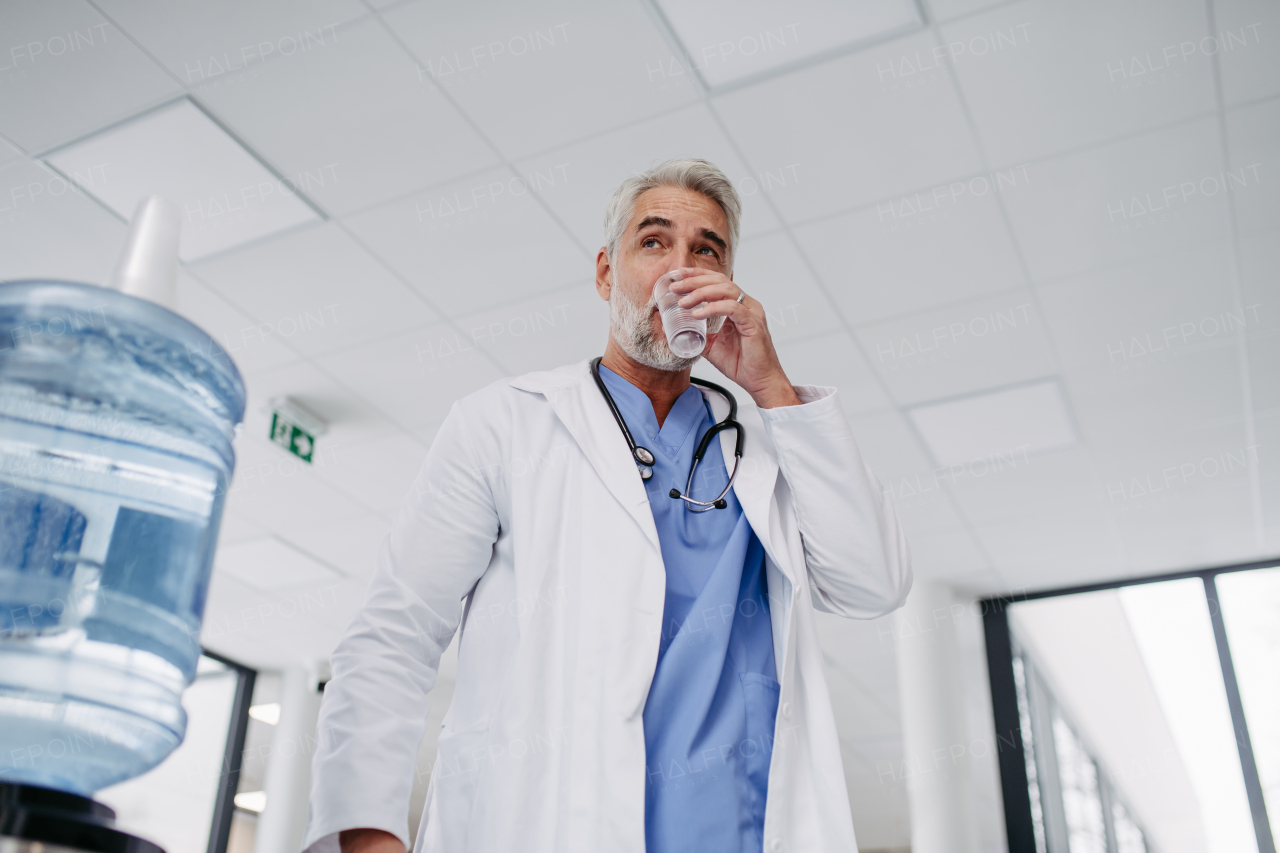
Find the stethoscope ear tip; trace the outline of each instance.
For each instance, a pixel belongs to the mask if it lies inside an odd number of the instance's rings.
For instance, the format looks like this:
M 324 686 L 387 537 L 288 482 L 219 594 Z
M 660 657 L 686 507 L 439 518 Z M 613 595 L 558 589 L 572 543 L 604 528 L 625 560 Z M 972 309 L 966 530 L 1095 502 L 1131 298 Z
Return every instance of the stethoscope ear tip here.
M 679 499 L 682 497 L 680 492 L 677 488 L 672 488 L 669 493 L 669 497 L 675 499 Z

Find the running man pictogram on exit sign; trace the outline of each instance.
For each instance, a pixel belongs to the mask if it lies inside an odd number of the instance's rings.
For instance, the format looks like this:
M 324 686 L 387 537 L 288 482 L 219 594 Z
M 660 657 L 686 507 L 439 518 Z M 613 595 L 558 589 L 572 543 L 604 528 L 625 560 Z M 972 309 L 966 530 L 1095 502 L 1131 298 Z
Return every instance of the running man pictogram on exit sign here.
M 316 439 L 327 431 L 327 425 L 323 420 L 288 397 L 272 399 L 271 403 L 272 417 L 269 436 L 270 440 L 303 461 L 312 463 Z
M 294 455 L 306 462 L 311 463 L 315 438 L 297 425 L 291 423 L 283 417 L 280 412 L 273 413 L 271 428 L 271 440 L 286 449 Z

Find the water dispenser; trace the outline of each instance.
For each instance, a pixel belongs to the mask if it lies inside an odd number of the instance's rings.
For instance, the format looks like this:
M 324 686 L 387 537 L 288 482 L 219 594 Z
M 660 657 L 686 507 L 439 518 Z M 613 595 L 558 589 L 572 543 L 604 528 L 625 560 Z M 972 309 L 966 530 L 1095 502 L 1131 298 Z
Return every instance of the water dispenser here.
M 177 213 L 173 206 L 154 197 L 141 205 L 112 288 L 69 282 L 35 280 L 0 283 L 0 784 L 0 835 L 15 836 L 15 823 L 86 826 L 110 830 L 101 805 L 85 799 L 97 790 L 143 773 L 163 760 L 182 740 L 187 722 L 180 696 L 195 676 L 201 623 L 224 500 L 234 467 L 233 439 L 244 414 L 245 386 L 234 364 L 210 336 L 169 308 L 176 273 Z M 65 845 L 66 838 L 17 836 Z

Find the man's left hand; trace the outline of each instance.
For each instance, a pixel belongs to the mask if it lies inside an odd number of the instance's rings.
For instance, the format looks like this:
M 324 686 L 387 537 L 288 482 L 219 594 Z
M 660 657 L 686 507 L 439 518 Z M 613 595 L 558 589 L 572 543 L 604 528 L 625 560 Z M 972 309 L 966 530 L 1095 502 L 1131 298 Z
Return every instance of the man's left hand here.
M 718 315 L 726 318 L 719 332 L 708 335 L 708 343 L 703 353 L 704 357 L 722 373 L 749 393 L 759 408 L 799 405 L 801 401 L 784 373 L 767 328 L 765 311 L 760 302 L 749 296 L 737 301 L 742 289 L 722 273 L 696 268 L 682 268 L 685 278 L 671 285 L 671 291 L 682 295 L 680 301 L 682 307 L 700 306 L 692 310 L 694 318 L 710 320 Z

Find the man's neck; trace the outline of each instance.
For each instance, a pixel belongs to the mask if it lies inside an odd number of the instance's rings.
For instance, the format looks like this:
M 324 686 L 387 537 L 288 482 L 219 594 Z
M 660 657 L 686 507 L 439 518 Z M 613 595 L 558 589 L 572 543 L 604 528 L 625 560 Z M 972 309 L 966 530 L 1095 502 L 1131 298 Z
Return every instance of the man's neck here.
M 610 335 L 601 364 L 643 391 L 649 398 L 659 427 L 661 427 L 679 397 L 690 385 L 690 369 L 679 371 L 660 370 L 637 362 L 624 352 Z

